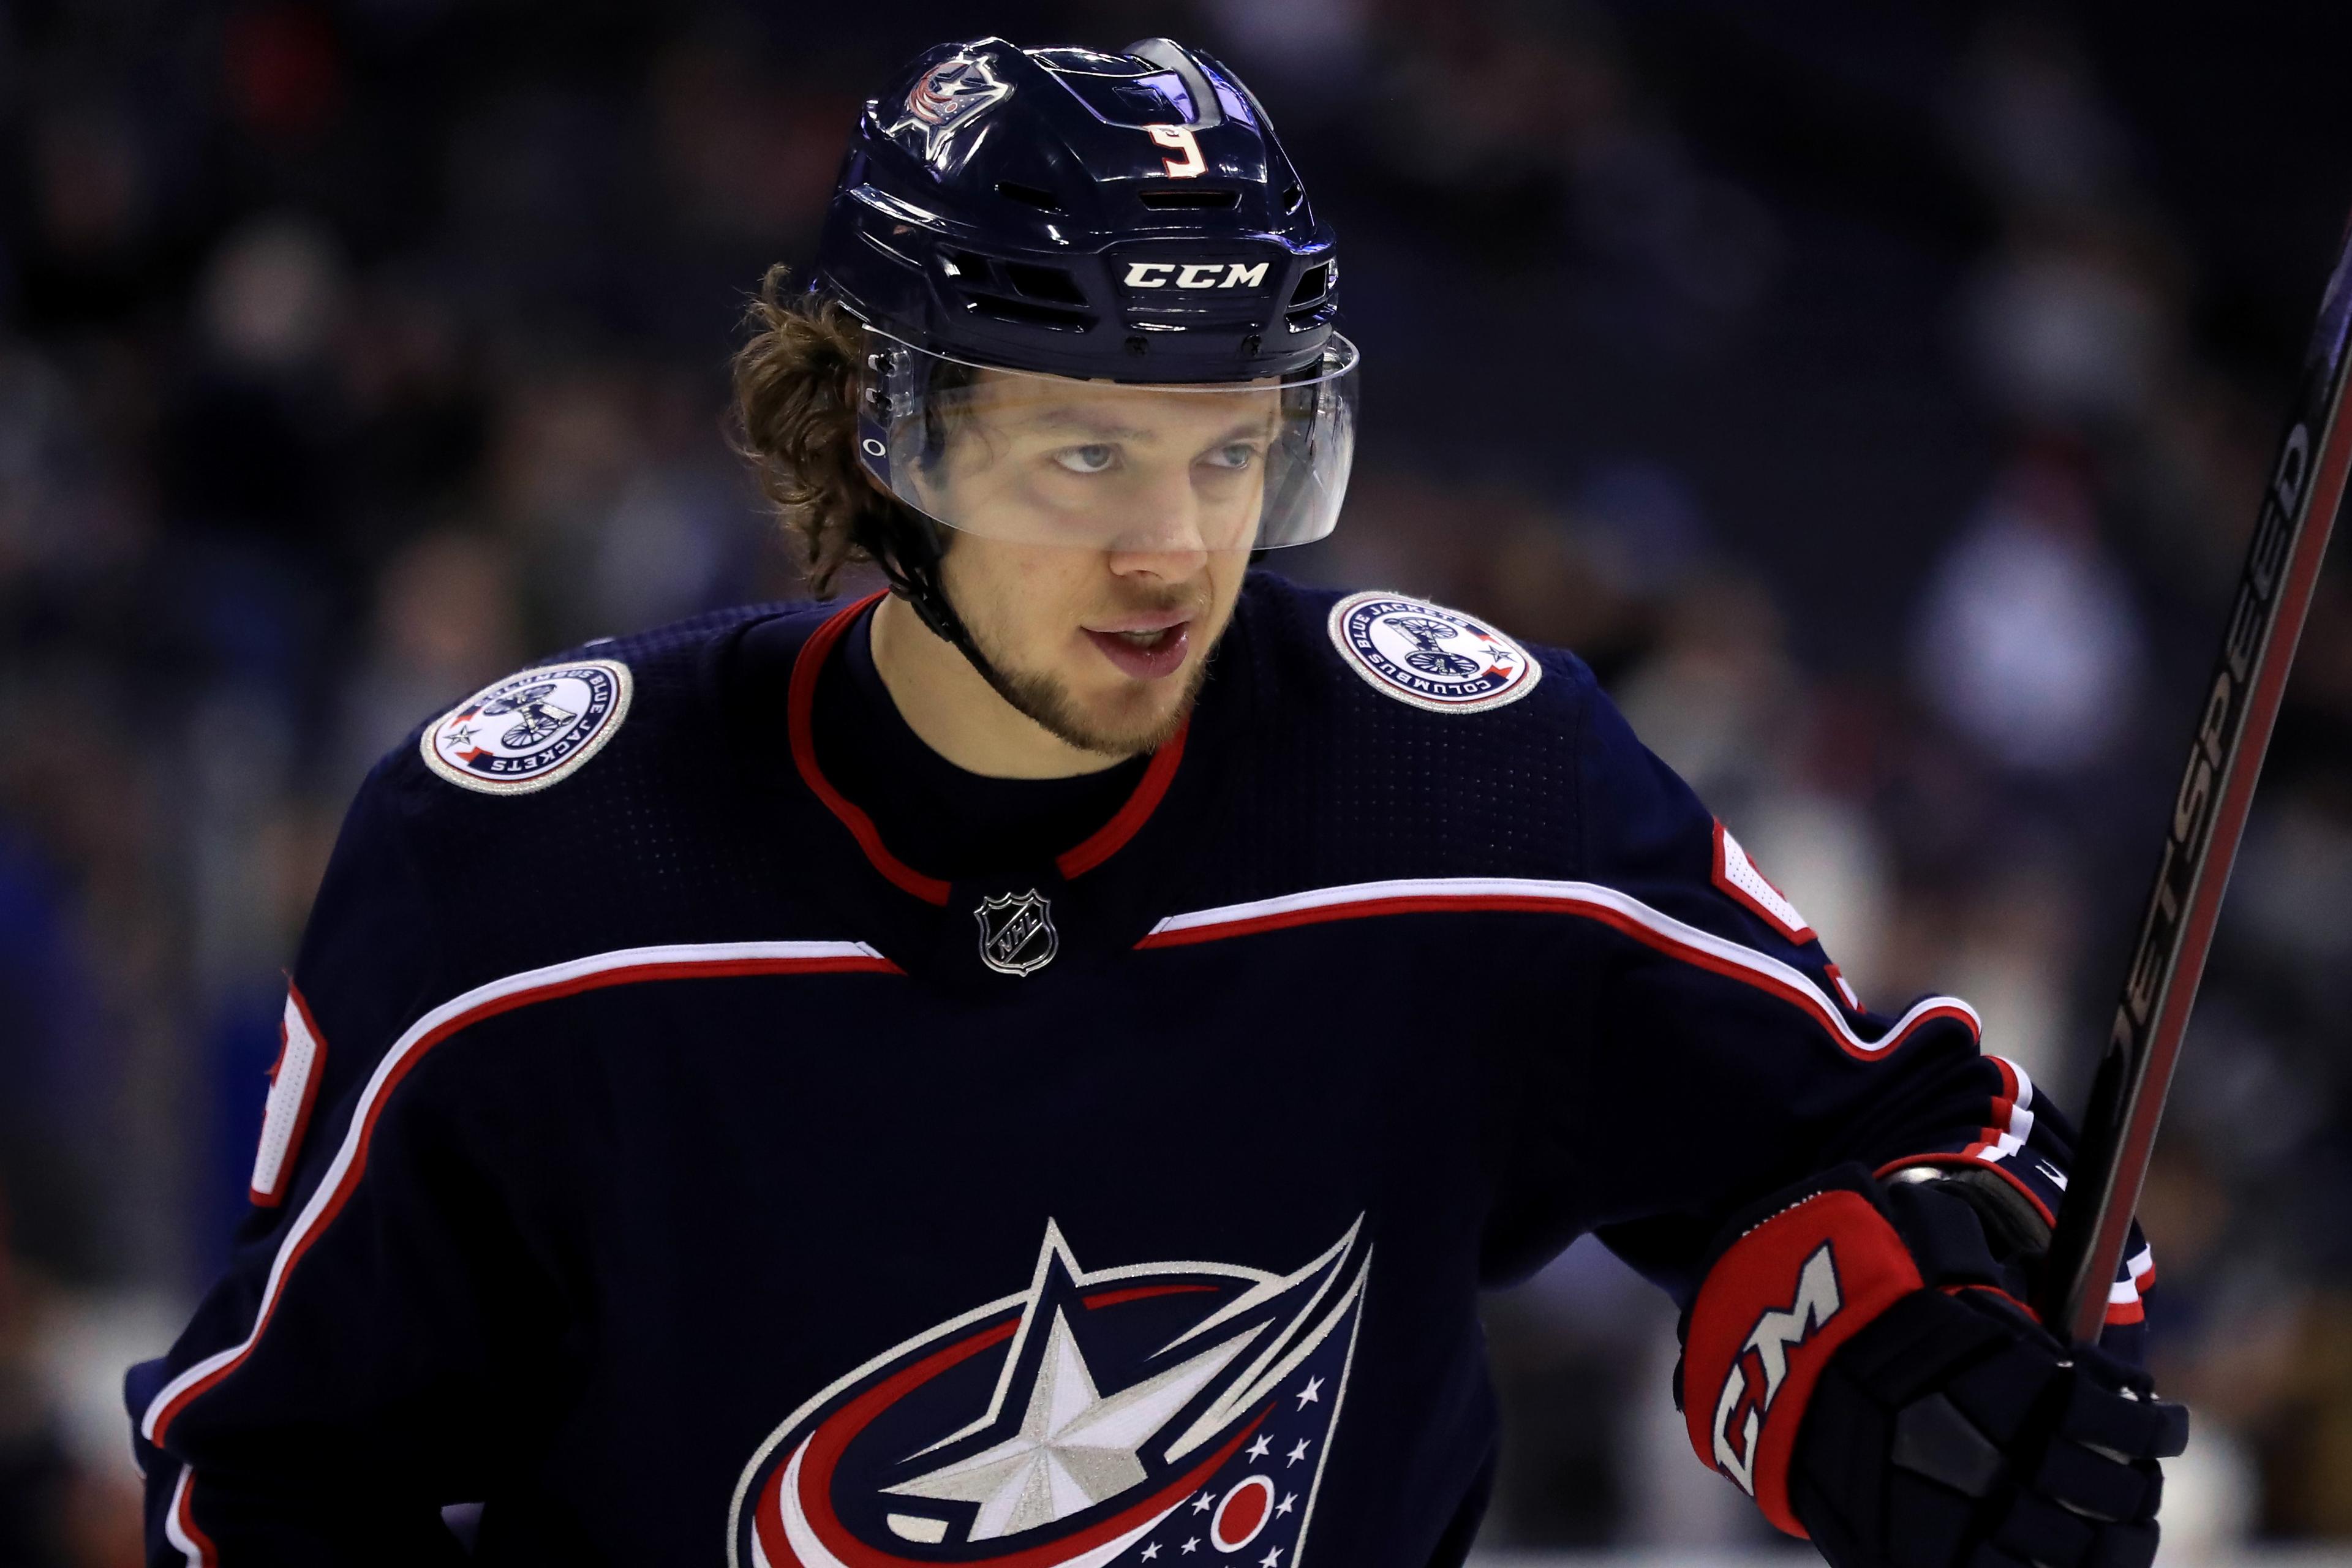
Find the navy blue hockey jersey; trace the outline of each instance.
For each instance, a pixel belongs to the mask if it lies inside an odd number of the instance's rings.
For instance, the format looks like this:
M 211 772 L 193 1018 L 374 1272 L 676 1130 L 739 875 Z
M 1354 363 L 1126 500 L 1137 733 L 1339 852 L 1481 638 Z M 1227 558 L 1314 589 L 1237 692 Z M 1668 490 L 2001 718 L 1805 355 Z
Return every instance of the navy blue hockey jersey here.
M 1046 860 L 955 881 L 904 859 L 829 772 L 812 719 L 822 673 L 859 607 L 739 611 L 576 653 L 491 687 L 379 765 L 352 807 L 299 958 L 248 1223 L 234 1261 L 169 1356 L 131 1374 L 159 1563 L 410 1563 L 456 1559 L 439 1510 L 483 1500 L 477 1560 L 495 1564 L 729 1563 L 730 1568 L 1066 1567 L 1195 1561 L 1284 1568 L 1411 1568 L 1459 1560 L 1496 1441 L 1475 1308 L 1478 1288 L 1523 1276 L 1590 1231 L 1680 1300 L 1727 1213 L 1840 1162 L 1981 1163 L 2054 1207 L 2064 1140 L 1962 1002 L 1931 997 L 1893 1017 L 1864 1011 L 1796 911 L 1677 777 L 1643 750 L 1577 659 L 1402 596 L 1318 594 L 1253 575 L 1193 713 L 1099 831 Z

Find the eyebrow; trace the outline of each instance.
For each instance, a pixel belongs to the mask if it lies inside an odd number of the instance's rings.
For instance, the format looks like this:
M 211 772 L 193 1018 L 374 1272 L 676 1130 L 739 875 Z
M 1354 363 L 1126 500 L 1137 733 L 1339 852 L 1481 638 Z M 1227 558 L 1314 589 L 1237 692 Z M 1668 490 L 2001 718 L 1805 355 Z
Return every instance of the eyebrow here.
M 1037 412 L 1024 422 L 1032 429 L 1074 431 L 1109 439 L 1138 440 L 1150 439 L 1153 433 L 1141 428 L 1118 426 L 1075 409 L 1051 408 Z
M 1041 410 L 1025 422 L 1028 429 L 1047 431 L 1068 430 L 1107 440 L 1152 441 L 1160 433 L 1148 429 L 1114 425 L 1076 408 L 1057 407 Z M 1207 444 L 1212 445 L 1241 436 L 1265 434 L 1272 421 L 1263 417 L 1247 417 L 1235 421 Z

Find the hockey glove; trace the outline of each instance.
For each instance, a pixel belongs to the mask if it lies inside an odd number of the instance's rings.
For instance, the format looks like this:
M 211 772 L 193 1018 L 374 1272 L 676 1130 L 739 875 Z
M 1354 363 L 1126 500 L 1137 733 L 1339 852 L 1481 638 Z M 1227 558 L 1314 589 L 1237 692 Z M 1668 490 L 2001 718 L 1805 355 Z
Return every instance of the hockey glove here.
M 1687 1315 L 1681 1388 L 1691 1438 L 1702 1458 L 1749 1491 L 1776 1527 L 1811 1539 L 1837 1568 L 2146 1568 L 2156 1549 L 2160 1458 L 2181 1452 L 2187 1412 L 2153 1397 L 2147 1377 L 2095 1350 L 2069 1350 L 2044 1331 L 2002 1287 L 2017 1288 L 2014 1263 L 1989 1242 L 1979 1208 L 1948 1189 L 1875 1184 L 1861 1167 L 1845 1167 L 1780 1195 L 1728 1232 Z

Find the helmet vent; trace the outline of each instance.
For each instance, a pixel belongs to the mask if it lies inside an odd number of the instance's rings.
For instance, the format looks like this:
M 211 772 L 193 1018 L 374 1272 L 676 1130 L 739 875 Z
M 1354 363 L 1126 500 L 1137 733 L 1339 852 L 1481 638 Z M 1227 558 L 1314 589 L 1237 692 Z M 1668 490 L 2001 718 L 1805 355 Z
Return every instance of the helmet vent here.
M 1307 269 L 1301 276 L 1289 302 L 1291 307 L 1302 306 L 1322 298 L 1326 291 L 1328 271 L 1328 263 Z
M 868 229 L 861 226 L 857 231 L 858 238 L 874 250 L 904 267 L 919 269 L 919 264 L 879 237 Z
M 1304 202 L 1303 187 L 1294 183 L 1283 192 L 1280 199 L 1281 210 L 1286 216 L 1296 213 Z
M 998 182 L 994 188 L 998 195 L 1046 212 L 1059 212 L 1062 208 L 1051 193 L 1034 186 L 1011 182 Z
M 1090 331 L 1097 320 L 1091 312 L 992 293 L 971 291 L 964 296 L 967 309 L 979 315 L 1014 324 L 1079 332 Z
M 1006 277 L 1019 294 L 1032 299 L 1080 307 L 1087 305 L 1086 297 L 1069 274 L 1057 268 L 1006 261 L 1003 268 Z
M 1077 331 L 1090 331 L 1097 321 L 1075 279 L 1061 268 L 996 258 L 956 248 L 940 252 L 941 263 L 953 282 L 949 286 L 972 313 L 1006 322 Z
M 1237 205 L 1240 192 L 1231 189 L 1204 189 L 1186 188 L 1145 190 L 1139 193 L 1139 199 L 1145 207 L 1154 210 L 1200 210 L 1230 209 Z

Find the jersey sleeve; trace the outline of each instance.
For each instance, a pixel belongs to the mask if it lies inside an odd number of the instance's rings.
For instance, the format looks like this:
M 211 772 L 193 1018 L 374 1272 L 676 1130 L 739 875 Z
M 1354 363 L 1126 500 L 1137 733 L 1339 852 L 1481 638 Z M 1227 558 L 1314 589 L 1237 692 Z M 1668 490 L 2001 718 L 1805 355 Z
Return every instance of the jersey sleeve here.
M 125 1390 L 148 1490 L 149 1561 L 170 1564 L 417 1563 L 462 1560 L 438 1516 L 441 1503 L 476 1497 L 497 1338 L 486 1300 L 514 1283 L 493 1184 L 424 1100 L 385 1094 L 400 1053 L 446 984 L 431 879 L 409 845 L 394 761 L 373 773 L 347 817 L 299 953 L 249 1214 L 225 1269 L 167 1356 L 131 1369 Z
M 1681 779 L 1643 746 L 1581 667 L 1577 743 L 1582 867 L 1601 917 L 1580 924 L 1546 1006 L 1559 1022 L 1528 1055 L 1524 1120 L 1488 1243 L 1487 1267 L 1501 1279 L 1520 1274 L 1587 1229 L 1686 1307 L 1709 1242 L 1732 1214 L 1810 1175 L 1853 1162 L 1880 1175 L 1912 1163 L 1966 1165 L 1994 1172 L 2048 1221 L 2063 1190 L 2072 1132 L 2017 1065 L 1980 1048 L 1981 1020 L 1963 1000 L 1931 994 L 1890 1014 L 1865 1008 L 1800 912 Z M 2137 1279 L 2151 1272 L 2137 1237 L 2110 1310 L 2111 1326 L 2137 1323 Z

